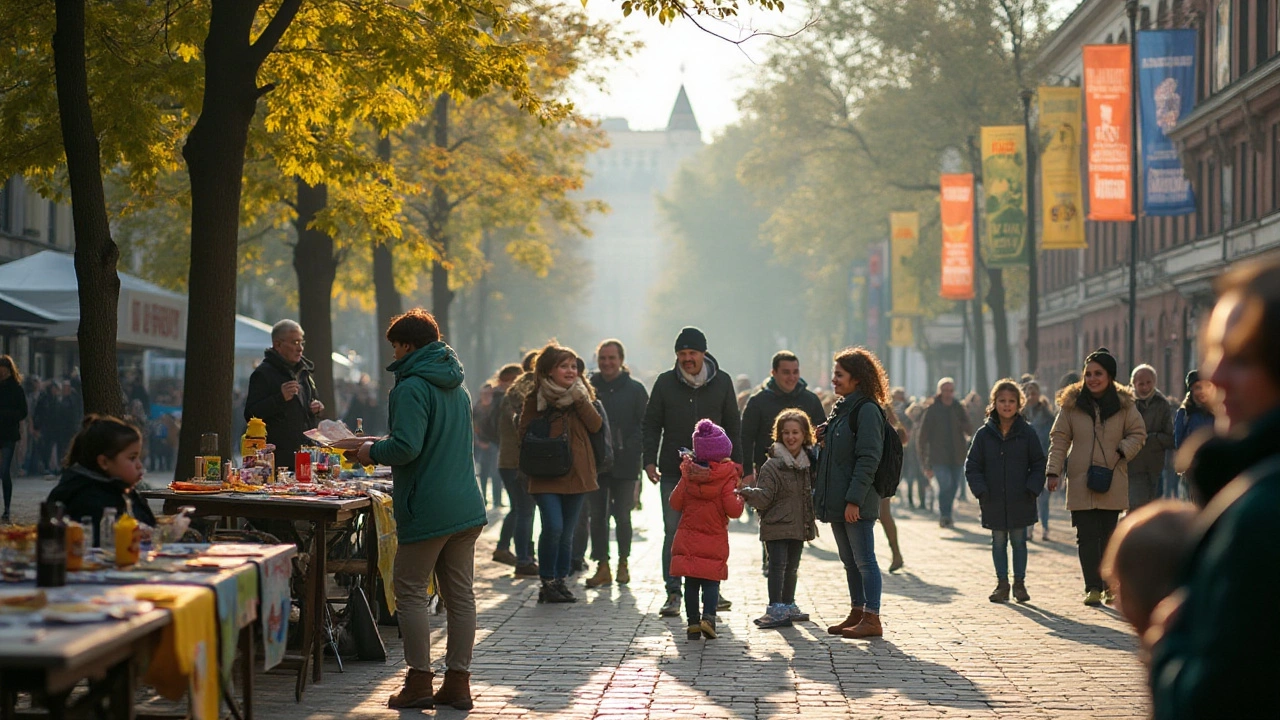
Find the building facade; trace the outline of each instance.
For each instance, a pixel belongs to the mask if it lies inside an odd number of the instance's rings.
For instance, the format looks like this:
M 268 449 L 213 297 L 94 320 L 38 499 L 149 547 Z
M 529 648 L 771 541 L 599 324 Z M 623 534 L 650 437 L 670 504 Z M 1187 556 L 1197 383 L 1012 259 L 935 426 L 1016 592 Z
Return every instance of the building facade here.
M 1195 110 L 1170 133 L 1180 148 L 1184 169 L 1196 193 L 1197 212 L 1179 217 L 1140 217 L 1139 222 L 1136 359 L 1156 367 L 1162 389 L 1179 398 L 1184 392 L 1182 378 L 1198 361 L 1197 337 L 1213 303 L 1213 280 L 1234 262 L 1261 257 L 1280 257 L 1280 59 L 1277 37 L 1280 0 L 1162 0 L 1140 4 L 1139 29 L 1195 28 L 1199 34 L 1197 98 Z M 1052 380 L 1079 367 L 1087 352 L 1104 345 L 1122 359 L 1128 354 L 1130 224 L 1086 221 L 1087 249 L 1041 252 L 1039 267 L 1040 291 L 1039 376 Z M 1046 44 L 1038 65 L 1048 84 L 1079 84 L 1083 73 L 1082 45 L 1130 41 L 1124 2 L 1085 0 Z

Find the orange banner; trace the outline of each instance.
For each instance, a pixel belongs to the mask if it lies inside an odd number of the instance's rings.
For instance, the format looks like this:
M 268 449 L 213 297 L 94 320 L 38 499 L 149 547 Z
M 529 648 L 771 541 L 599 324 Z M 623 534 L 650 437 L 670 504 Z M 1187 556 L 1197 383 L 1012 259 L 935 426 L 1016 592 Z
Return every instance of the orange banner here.
M 942 174 L 941 180 L 942 263 L 940 296 L 945 299 L 956 300 L 971 300 L 974 296 L 974 230 L 973 226 L 974 208 L 974 183 L 972 174 Z
M 1090 200 L 1088 218 L 1093 221 L 1133 221 L 1132 133 L 1131 128 L 1132 99 L 1131 88 L 1130 46 L 1126 44 L 1088 45 L 1083 47 L 1085 100 L 1088 136 L 1088 168 Z

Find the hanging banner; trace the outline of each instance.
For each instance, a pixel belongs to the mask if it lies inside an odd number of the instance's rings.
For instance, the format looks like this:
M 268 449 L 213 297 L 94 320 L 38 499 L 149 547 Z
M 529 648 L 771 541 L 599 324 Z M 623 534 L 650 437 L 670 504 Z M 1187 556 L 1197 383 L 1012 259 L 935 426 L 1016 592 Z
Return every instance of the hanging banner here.
M 974 207 L 974 183 L 972 174 L 943 174 L 940 179 L 941 191 L 941 203 L 942 245 L 940 297 L 951 300 L 971 300 L 974 296 L 974 231 L 973 227 Z
M 911 317 L 921 312 L 919 291 L 915 278 L 909 272 L 907 264 L 919 245 L 919 215 L 915 212 L 890 213 L 890 279 L 892 306 L 891 338 L 888 344 L 892 347 L 908 347 L 914 344 Z
M 1132 205 L 1133 179 L 1131 175 L 1131 156 L 1132 152 L 1131 119 L 1130 47 L 1127 43 L 1106 45 L 1087 45 L 1083 47 L 1085 100 L 1088 132 L 1089 220 L 1133 222 Z
M 986 229 L 984 248 L 986 253 L 986 264 L 990 267 L 1018 266 L 1027 262 L 1029 249 L 1026 240 L 1026 144 L 1025 127 L 1015 126 L 981 127 L 983 181 L 985 192 L 985 207 Z
M 1180 119 L 1193 111 L 1195 96 L 1197 30 L 1192 29 L 1145 31 L 1137 33 L 1138 73 L 1143 171 L 1143 212 L 1150 216 L 1173 216 L 1190 214 L 1195 211 L 1195 201 L 1190 182 L 1185 176 L 1177 150 L 1168 136 Z
M 1080 161 L 1081 91 L 1075 87 L 1040 87 L 1038 91 L 1040 164 L 1042 197 L 1041 202 L 1042 250 L 1078 249 L 1087 247 L 1085 236 Z

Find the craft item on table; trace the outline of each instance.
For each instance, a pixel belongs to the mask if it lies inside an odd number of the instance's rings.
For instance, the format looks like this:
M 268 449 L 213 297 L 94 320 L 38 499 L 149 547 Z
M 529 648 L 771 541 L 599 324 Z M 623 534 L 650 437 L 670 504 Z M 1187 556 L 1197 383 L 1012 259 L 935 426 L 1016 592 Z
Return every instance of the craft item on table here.
M 155 553 L 157 557 L 167 557 L 174 558 L 193 557 L 201 554 L 207 551 L 213 545 L 206 543 L 169 543 Z
M 36 588 L 0 588 L 0 613 L 23 613 L 38 610 L 46 606 L 48 602 L 48 595 L 44 590 Z
M 202 554 L 208 557 L 250 557 L 267 555 L 270 546 L 246 543 L 216 543 L 207 547 Z
M 378 559 L 378 571 L 382 578 L 384 597 L 388 612 L 394 614 L 396 610 L 394 591 L 394 562 L 398 550 L 397 527 L 393 512 L 392 496 L 376 490 L 368 490 L 368 494 L 370 498 L 377 535 Z
M 155 584 L 132 586 L 128 588 L 137 599 L 150 601 L 171 611 L 172 621 L 163 631 L 144 680 L 167 699 L 178 700 L 188 691 L 191 695 L 191 706 L 195 720 L 218 720 L 220 707 L 219 664 L 217 651 L 218 633 L 216 624 L 217 606 L 214 591 L 207 587 L 180 585 Z
M 222 482 L 172 481 L 169 485 L 169 489 L 177 494 L 189 494 L 193 495 L 218 493 L 223 491 Z
M 353 432 L 341 421 L 329 420 L 322 420 L 315 429 L 304 432 L 307 437 L 322 446 L 344 450 L 352 450 L 357 449 L 365 442 L 375 441 L 379 438 L 364 436 L 358 436 Z
M 260 575 L 261 606 L 259 610 L 264 646 L 264 670 L 269 670 L 280 664 L 284 658 L 287 633 L 291 608 L 290 583 L 292 572 L 292 564 L 289 557 L 277 556 L 255 559 Z

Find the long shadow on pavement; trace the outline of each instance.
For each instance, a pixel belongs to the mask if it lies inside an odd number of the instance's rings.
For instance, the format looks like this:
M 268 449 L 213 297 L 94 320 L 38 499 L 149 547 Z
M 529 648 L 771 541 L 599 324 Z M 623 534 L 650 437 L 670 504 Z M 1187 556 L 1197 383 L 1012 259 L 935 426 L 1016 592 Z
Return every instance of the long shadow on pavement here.
M 1092 645 L 1105 648 L 1131 651 L 1136 649 L 1138 644 L 1136 637 L 1130 633 L 1103 626 L 1082 623 L 1031 604 L 1024 605 L 1010 604 L 1010 608 L 1048 629 L 1051 636 L 1082 644 Z
M 908 569 L 894 574 L 883 574 L 882 586 L 885 593 L 909 598 L 915 601 L 930 604 L 949 604 L 960 594 L 958 589 L 950 586 L 929 583 L 914 573 Z

